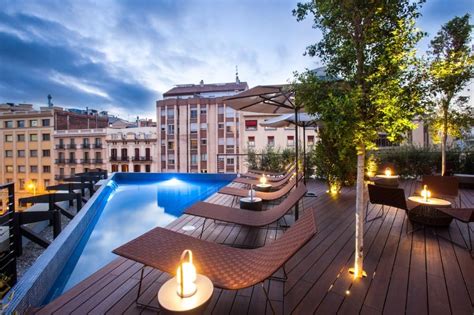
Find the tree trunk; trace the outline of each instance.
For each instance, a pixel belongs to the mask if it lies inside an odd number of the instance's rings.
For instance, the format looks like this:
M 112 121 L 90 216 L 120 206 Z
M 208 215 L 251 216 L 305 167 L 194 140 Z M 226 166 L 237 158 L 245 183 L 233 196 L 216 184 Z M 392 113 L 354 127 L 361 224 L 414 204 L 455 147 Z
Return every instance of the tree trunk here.
M 442 160 L 442 164 L 441 175 L 444 176 L 446 175 L 446 151 L 447 135 L 444 131 L 442 134 L 441 148 Z
M 365 146 L 361 145 L 358 150 L 357 163 L 357 172 L 356 195 L 356 203 L 355 224 L 356 222 L 355 231 L 355 250 L 354 277 L 362 277 L 363 273 L 363 261 L 364 255 L 363 250 L 364 222 L 365 218 L 364 195 L 364 190 L 365 156 Z

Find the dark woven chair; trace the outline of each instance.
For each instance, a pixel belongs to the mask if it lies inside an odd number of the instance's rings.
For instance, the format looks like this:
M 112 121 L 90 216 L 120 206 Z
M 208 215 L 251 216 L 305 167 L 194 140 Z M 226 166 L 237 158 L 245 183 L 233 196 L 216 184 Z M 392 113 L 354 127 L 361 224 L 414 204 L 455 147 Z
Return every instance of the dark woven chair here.
M 115 254 L 143 264 L 136 300 L 137 305 L 145 307 L 150 306 L 139 303 L 144 268 L 148 266 L 174 275 L 183 250 L 188 249 L 193 251 L 194 260 L 197 272 L 206 276 L 212 281 L 215 287 L 228 290 L 237 290 L 261 284 L 267 298 L 273 311 L 274 310 L 263 283 L 282 267 L 285 275 L 281 280 L 286 281 L 285 263 L 316 234 L 316 226 L 313 210 L 309 208 L 302 217 L 278 239 L 268 245 L 255 249 L 240 249 L 209 242 L 186 235 L 158 227 L 127 243 L 114 250 Z
M 459 202 L 458 204 L 461 208 L 461 196 L 459 193 L 459 182 L 457 178 L 453 176 L 424 175 L 422 179 L 422 185 L 427 185 L 432 194 L 432 197 L 436 197 L 450 199 L 456 206 L 456 198 Z
M 464 223 L 467 225 L 468 235 L 468 244 L 462 234 L 461 235 L 464 242 L 472 257 L 473 251 L 472 241 L 471 234 L 472 229 L 469 224 L 474 222 L 474 208 L 436 208 L 440 211 L 447 215 L 451 216 L 452 218 Z M 447 240 L 459 246 L 460 245 L 450 239 Z M 442 236 L 439 233 L 438 236 Z
M 367 203 L 365 219 L 366 223 L 383 217 L 385 211 L 384 207 L 386 206 L 393 207 L 405 210 L 407 214 L 414 206 L 407 204 L 407 201 L 405 197 L 405 191 L 401 188 L 395 188 L 383 186 L 368 184 L 368 188 L 369 200 Z M 368 211 L 369 203 L 374 204 L 378 204 L 382 206 L 381 208 L 382 214 L 380 214 L 380 209 L 376 216 L 370 219 L 368 217 Z M 408 223 L 407 226 L 408 229 Z
M 224 206 L 205 202 L 200 202 L 196 203 L 185 211 L 185 214 L 197 216 L 205 218 L 202 228 L 200 238 L 205 228 L 206 219 L 210 219 L 252 227 L 264 227 L 276 222 L 280 219 L 294 207 L 305 196 L 307 189 L 305 185 L 299 185 L 296 189 L 289 193 L 287 197 L 279 204 L 266 211 L 253 211 Z

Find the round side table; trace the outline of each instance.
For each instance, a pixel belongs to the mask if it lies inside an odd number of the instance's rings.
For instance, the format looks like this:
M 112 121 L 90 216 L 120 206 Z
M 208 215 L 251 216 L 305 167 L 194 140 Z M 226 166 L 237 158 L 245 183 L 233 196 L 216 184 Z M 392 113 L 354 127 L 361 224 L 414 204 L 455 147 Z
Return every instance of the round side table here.
M 272 185 L 270 184 L 258 184 L 254 186 L 256 191 L 264 192 L 268 192 L 271 191 Z
M 383 175 L 377 175 L 372 179 L 375 185 L 377 185 L 389 187 L 398 187 L 399 185 L 399 176 L 397 175 L 389 175 L 391 176 Z
M 198 274 L 195 283 L 197 287 L 196 293 L 190 297 L 182 298 L 177 294 L 178 285 L 175 276 L 163 284 L 158 293 L 158 300 L 161 310 L 164 314 L 202 314 L 206 308 L 212 296 L 214 287 L 211 281 L 206 276 Z
M 417 204 L 418 206 L 409 211 L 408 214 L 409 219 L 414 222 L 426 225 L 435 226 L 448 226 L 452 222 L 453 218 L 450 216 L 442 212 L 437 210 L 436 208 L 444 208 L 451 207 L 451 202 L 443 199 L 437 198 L 429 198 L 428 201 L 425 201 L 424 197 L 418 196 L 410 196 L 408 200 Z
M 262 211 L 262 199 L 254 196 L 252 200 L 250 197 L 240 198 L 240 208 L 243 209 L 257 211 Z

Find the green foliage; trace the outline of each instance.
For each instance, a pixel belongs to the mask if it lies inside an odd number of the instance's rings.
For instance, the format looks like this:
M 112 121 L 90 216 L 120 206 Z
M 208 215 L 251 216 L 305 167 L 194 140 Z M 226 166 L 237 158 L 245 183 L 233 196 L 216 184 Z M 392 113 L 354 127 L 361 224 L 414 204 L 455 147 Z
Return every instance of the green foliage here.
M 247 154 L 247 158 L 248 168 L 251 169 L 258 169 L 259 167 L 257 159 L 257 155 L 254 149 L 249 149 Z
M 403 146 L 377 151 L 372 153 L 376 162 L 379 166 L 389 163 L 394 164 L 397 174 L 404 178 L 412 178 L 441 172 L 441 158 L 439 149 L 433 147 L 427 148 L 412 146 Z M 447 164 L 451 172 L 455 173 L 474 174 L 474 152 L 472 149 L 463 151 L 459 150 L 453 150 L 447 151 Z M 382 173 L 383 169 L 378 169 L 376 173 Z
M 294 161 L 295 153 L 293 149 L 289 148 L 285 148 L 284 150 L 280 150 L 280 148 L 275 148 L 271 146 L 267 146 L 267 147 L 258 152 L 250 148 L 247 153 L 247 161 L 249 169 L 255 169 L 272 172 L 277 172 L 281 171 L 290 163 Z
M 299 3 L 293 13 L 299 21 L 304 19 L 309 15 L 313 16 L 314 26 L 322 31 L 323 39 L 318 43 L 307 47 L 307 53 L 311 56 L 319 56 L 327 66 L 328 74 L 341 80 L 337 82 L 318 82 L 310 79 L 311 85 L 297 90 L 297 102 L 302 102 L 309 113 L 320 113 L 327 104 L 326 99 L 332 97 L 342 98 L 341 103 L 351 103 L 351 123 L 353 127 L 353 143 L 362 149 L 374 147 L 378 131 L 382 130 L 388 133 L 388 139 L 393 142 L 400 141 L 407 131 L 414 128 L 412 121 L 415 116 L 421 112 L 421 102 L 422 90 L 420 86 L 422 75 L 419 70 L 419 63 L 415 55 L 415 46 L 424 34 L 415 28 L 415 20 L 419 15 L 418 10 L 419 4 L 407 0 L 395 1 L 359 1 L 343 0 L 336 5 L 330 0 L 322 0 Z M 298 74 L 297 81 L 305 82 L 305 78 Z
M 430 90 L 430 101 L 435 105 L 428 118 L 433 139 L 437 143 L 443 142 L 443 150 L 446 140 L 446 136 L 461 137 L 462 133 L 473 123 L 473 110 L 468 104 L 468 97 L 464 96 L 459 96 L 459 93 L 474 76 L 474 59 L 470 47 L 470 40 L 472 27 L 469 23 L 469 15 L 467 14 L 462 17 L 455 17 L 444 25 L 431 42 L 429 70 Z

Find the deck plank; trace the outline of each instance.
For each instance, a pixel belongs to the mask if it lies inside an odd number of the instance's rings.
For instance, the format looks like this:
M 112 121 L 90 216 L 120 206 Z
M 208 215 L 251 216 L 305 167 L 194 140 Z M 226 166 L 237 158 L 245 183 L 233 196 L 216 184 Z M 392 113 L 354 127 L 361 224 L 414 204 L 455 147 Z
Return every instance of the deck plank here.
M 304 198 L 299 209 L 311 209 L 316 213 L 318 234 L 287 263 L 288 281 L 284 284 L 274 280 L 263 283 L 269 291 L 270 299 L 278 314 L 327 314 L 331 313 L 348 314 L 426 314 L 471 314 L 474 297 L 474 263 L 466 250 L 445 240 L 440 235 L 462 243 L 462 236 L 467 237 L 467 229 L 463 224 L 454 223 L 447 229 L 439 229 L 438 236 L 428 229 L 409 234 L 405 233 L 408 222 L 404 210 L 389 208 L 382 219 L 365 224 L 365 269 L 370 277 L 355 282 L 346 273 L 353 262 L 354 244 L 354 208 L 355 188 L 345 188 L 340 196 L 335 197 L 325 193 L 326 185 L 312 180 L 308 186 L 318 197 Z M 36 314 L 70 314 L 74 312 L 96 314 L 151 314 L 155 312 L 138 308 L 135 304 L 141 265 L 120 257 L 58 298 L 39 310 Z M 235 291 L 228 291 L 216 289 L 205 313 L 210 314 L 271 314 L 271 309 L 259 284 L 253 287 Z M 216 223 L 208 219 L 202 238 L 208 241 L 230 244 L 262 245 L 270 243 L 281 236 L 285 231 L 273 229 L 250 229 L 231 224 Z M 156 294 L 160 287 L 171 275 L 149 268 L 145 272 L 140 301 L 157 306 Z M 169 224 L 169 229 L 195 237 L 199 237 L 204 219 L 186 215 Z M 231 196 L 215 194 L 207 198 L 208 202 L 231 206 L 233 201 Z M 474 191 L 461 189 L 462 206 L 474 207 Z M 408 197 L 420 186 L 415 180 L 401 183 Z M 182 226 L 193 225 L 195 230 L 183 231 Z M 380 206 L 371 206 L 371 215 L 375 215 Z M 293 222 L 293 213 L 286 216 L 288 223 Z

